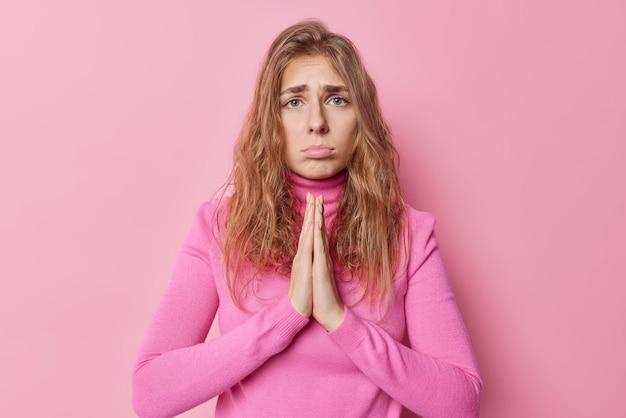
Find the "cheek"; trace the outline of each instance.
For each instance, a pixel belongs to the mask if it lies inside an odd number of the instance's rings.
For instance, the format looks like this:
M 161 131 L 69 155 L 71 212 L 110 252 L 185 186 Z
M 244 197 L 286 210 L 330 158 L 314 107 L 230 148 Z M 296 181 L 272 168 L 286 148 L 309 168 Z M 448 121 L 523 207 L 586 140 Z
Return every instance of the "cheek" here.
M 357 124 L 356 119 L 351 127 L 351 131 L 347 146 L 348 159 L 351 159 L 355 152 L 356 152 L 357 146 L 357 142 L 358 128 Z
M 293 136 L 294 135 L 289 135 L 287 131 L 283 131 L 283 140 L 282 149 L 283 157 L 282 157 L 285 162 L 289 162 L 294 160 L 297 156 L 298 148 L 297 142 Z
M 298 122 L 295 118 L 291 117 L 289 118 L 283 119 L 281 123 L 283 135 L 285 139 L 285 142 L 292 140 L 292 141 L 296 139 L 299 127 Z
M 280 123 L 281 128 L 281 132 L 283 143 L 286 146 L 289 142 L 289 141 L 293 136 L 293 130 L 292 125 L 288 119 L 286 120 L 283 118 Z
M 358 131 L 357 126 L 356 119 L 346 121 L 343 130 L 345 133 L 345 141 L 350 144 L 350 149 L 352 149 L 356 140 L 357 132 Z

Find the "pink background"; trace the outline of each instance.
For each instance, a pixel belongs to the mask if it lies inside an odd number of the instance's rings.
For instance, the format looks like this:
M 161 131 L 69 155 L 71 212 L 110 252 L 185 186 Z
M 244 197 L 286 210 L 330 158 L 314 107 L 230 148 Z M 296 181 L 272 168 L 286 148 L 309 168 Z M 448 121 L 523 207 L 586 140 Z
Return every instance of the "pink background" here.
M 1 279 L 0 417 L 130 417 L 130 368 L 150 318 L 167 283 L 177 254 L 199 204 L 214 194 L 229 172 L 232 145 L 250 101 L 256 70 L 269 43 L 282 28 L 305 17 L 316 16 L 355 41 L 378 85 L 382 103 L 402 157 L 401 174 L 409 203 L 437 215 L 439 237 L 459 303 L 471 335 L 485 384 L 482 402 L 482 417 L 623 417 L 626 335 L 626 220 L 626 59 L 626 8 L 623 1 L 377 1 L 256 2 L 64 1 L 22 0 L 0 4 L 0 275 Z M 209 403 L 183 416 L 211 417 Z

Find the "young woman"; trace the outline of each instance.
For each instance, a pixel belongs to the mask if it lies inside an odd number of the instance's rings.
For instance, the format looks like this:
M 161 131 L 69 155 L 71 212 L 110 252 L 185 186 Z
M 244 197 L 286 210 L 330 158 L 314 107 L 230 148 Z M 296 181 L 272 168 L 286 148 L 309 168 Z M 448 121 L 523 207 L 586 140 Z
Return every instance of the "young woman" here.
M 380 110 L 376 90 L 353 44 L 343 36 L 329 32 L 321 22 L 305 21 L 283 30 L 271 46 L 259 76 L 251 109 L 236 145 L 232 175 L 233 196 L 204 203 L 180 254 L 170 285 L 150 325 L 133 371 L 133 404 L 140 417 L 171 417 L 219 395 L 216 417 L 399 417 L 403 406 L 424 417 L 477 417 L 481 384 L 471 346 L 444 269 L 433 230 L 433 216 L 413 210 L 403 202 L 395 166 L 396 152 Z M 218 311 L 221 337 L 204 341 Z

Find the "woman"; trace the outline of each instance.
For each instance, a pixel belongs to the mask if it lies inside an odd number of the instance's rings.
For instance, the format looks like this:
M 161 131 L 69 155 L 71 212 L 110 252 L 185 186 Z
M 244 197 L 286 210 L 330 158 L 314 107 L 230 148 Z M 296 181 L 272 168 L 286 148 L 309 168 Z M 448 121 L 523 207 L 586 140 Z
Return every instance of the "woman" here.
M 394 161 L 396 153 L 380 111 L 375 87 L 351 42 L 316 21 L 305 21 L 283 30 L 271 46 L 259 76 L 251 109 L 235 148 L 231 197 L 203 204 L 180 255 L 171 282 L 151 324 L 138 357 L 133 374 L 133 404 L 140 417 L 171 417 L 219 395 L 215 416 L 222 417 L 398 417 L 403 406 L 424 417 L 477 417 L 481 384 L 467 334 L 450 289 L 433 232 L 434 217 L 407 207 L 402 199 Z M 204 341 L 218 310 L 221 337 Z M 401 344 L 405 333 L 411 347 Z

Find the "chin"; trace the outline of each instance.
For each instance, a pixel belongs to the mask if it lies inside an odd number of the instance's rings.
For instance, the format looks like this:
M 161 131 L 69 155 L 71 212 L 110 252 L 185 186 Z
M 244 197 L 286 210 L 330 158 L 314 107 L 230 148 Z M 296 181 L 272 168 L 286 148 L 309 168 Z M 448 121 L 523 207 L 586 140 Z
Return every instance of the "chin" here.
M 314 161 L 308 161 L 308 164 L 304 164 L 288 166 L 295 173 L 305 178 L 313 180 L 320 180 L 329 178 L 334 176 L 346 168 L 346 165 L 339 164 L 335 161 L 323 161 L 318 160 Z
M 300 175 L 306 178 L 314 180 L 320 180 L 324 179 L 329 178 L 337 174 L 340 170 L 339 171 L 335 170 L 304 170 Z

